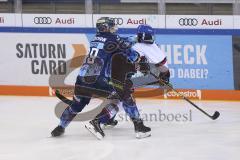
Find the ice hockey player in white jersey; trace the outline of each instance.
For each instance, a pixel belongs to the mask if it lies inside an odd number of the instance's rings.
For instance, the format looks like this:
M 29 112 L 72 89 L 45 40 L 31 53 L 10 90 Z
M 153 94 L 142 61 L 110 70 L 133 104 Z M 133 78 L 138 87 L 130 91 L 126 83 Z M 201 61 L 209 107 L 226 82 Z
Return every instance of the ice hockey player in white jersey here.
M 132 49 L 136 51 L 140 54 L 140 59 L 143 61 L 142 59 L 144 59 L 150 64 L 150 68 L 152 64 L 152 68 L 149 69 L 158 70 L 160 73 L 161 71 L 161 76 L 158 78 L 162 78 L 163 80 L 169 81 L 170 74 L 168 68 L 166 55 L 160 49 L 157 45 L 154 40 L 154 31 L 152 27 L 148 25 L 139 25 L 139 26 L 137 29 L 137 43 L 134 44 L 136 45 L 133 45 Z M 162 75 L 166 75 L 164 76 L 162 77 Z
M 158 76 L 161 80 L 165 81 L 165 83 L 169 83 L 170 74 L 167 63 L 167 59 L 165 55 L 159 48 L 155 42 L 154 39 L 154 30 L 151 26 L 147 25 L 139 25 L 137 29 L 137 36 L 135 45 L 131 48 L 139 54 L 139 70 L 145 74 L 144 78 L 145 77 L 156 80 L 157 79 L 149 74 L 151 72 Z M 117 124 L 117 120 L 113 119 L 116 115 L 118 110 L 114 109 L 110 106 L 106 106 L 103 110 L 98 116 L 99 117 L 103 116 L 104 117 L 109 117 L 109 120 L 105 123 L 102 125 L 107 126 L 114 126 Z M 137 127 L 142 126 L 137 123 L 142 123 L 141 119 L 138 121 L 133 121 L 137 139 L 138 138 L 142 138 L 146 137 L 150 135 L 150 130 L 144 131 Z M 123 106 L 126 112 L 131 115 L 131 110 L 126 110 L 125 108 L 131 108 L 131 106 Z M 98 128 L 93 130 L 97 132 Z M 91 125 L 91 120 L 88 126 Z M 149 80 L 149 82 L 153 81 L 155 80 Z M 94 128 L 94 125 L 90 127 Z M 134 83 L 134 78 L 133 81 Z

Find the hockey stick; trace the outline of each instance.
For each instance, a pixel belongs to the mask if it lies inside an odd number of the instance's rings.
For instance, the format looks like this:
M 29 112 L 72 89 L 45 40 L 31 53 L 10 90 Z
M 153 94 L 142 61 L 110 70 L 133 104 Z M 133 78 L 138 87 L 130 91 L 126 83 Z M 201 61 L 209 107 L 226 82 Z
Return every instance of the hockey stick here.
M 60 93 L 59 90 L 56 90 L 55 93 L 56 97 L 57 97 L 63 102 L 66 104 L 70 105 L 74 102 L 73 101 L 67 98 Z
M 68 105 L 70 105 L 74 102 L 73 101 L 67 98 L 63 95 L 61 94 L 59 90 L 56 89 L 55 94 L 57 98 L 58 98 L 63 102 Z M 152 85 L 160 82 L 158 81 L 152 81 L 154 82 L 149 82 L 145 84 L 142 84 L 134 86 L 134 88 L 138 88 L 146 85 Z
M 215 112 L 212 116 L 210 115 L 205 111 L 199 107 L 194 103 L 187 98 L 182 94 L 180 93 L 171 86 L 171 85 L 160 79 L 160 80 L 159 82 L 168 87 L 181 97 L 183 99 L 189 103 L 197 109 L 213 120 L 216 120 L 220 115 L 221 114 L 217 111 L 215 111 Z M 151 72 L 149 73 L 157 79 L 159 79 L 159 77 L 158 77 L 153 73 Z

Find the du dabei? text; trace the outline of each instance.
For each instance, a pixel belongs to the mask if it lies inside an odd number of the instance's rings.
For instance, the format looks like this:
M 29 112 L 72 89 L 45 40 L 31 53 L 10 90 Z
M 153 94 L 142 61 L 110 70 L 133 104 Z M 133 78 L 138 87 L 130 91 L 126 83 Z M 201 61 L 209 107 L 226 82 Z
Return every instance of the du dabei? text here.
M 208 63 L 207 57 L 206 55 L 207 49 L 207 45 L 198 45 L 200 44 L 194 45 L 187 44 L 183 45 L 176 44 L 172 45 L 167 45 L 161 45 L 159 46 L 163 52 L 167 55 L 168 63 L 170 65 L 170 69 L 172 65 L 176 65 L 178 66 L 171 69 L 170 70 L 171 72 L 171 78 L 192 79 L 207 79 L 208 77 L 209 71 L 207 67 Z
M 17 51 L 16 56 L 20 59 L 29 59 L 31 62 L 31 70 L 32 74 L 46 75 L 51 74 L 57 74 L 61 75 L 66 74 L 66 48 L 65 44 L 47 44 L 27 43 L 25 44 L 19 43 L 16 44 L 16 49 Z

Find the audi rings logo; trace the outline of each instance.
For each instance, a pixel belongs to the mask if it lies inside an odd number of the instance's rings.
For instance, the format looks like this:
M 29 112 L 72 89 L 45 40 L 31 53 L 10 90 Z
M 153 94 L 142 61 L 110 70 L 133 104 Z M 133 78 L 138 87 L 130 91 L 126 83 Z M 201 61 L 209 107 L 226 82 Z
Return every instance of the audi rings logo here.
M 114 18 L 115 25 L 122 25 L 123 23 L 123 19 L 121 18 Z
M 179 25 L 184 26 L 195 26 L 199 23 L 198 22 L 196 18 L 180 18 L 179 21 Z
M 37 24 L 51 24 L 52 23 L 52 19 L 49 17 L 35 17 L 34 19 L 34 23 Z

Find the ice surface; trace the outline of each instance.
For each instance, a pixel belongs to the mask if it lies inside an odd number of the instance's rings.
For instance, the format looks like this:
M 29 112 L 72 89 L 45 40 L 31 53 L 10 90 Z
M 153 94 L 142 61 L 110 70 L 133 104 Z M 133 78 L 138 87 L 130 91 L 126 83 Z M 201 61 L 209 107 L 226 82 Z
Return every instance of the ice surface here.
M 212 115 L 217 109 L 221 114 L 218 120 L 214 121 L 204 115 L 183 100 L 151 100 L 137 99 L 137 103 L 140 109 L 146 125 L 152 127 L 152 136 L 145 139 L 136 139 L 135 136 L 132 123 L 126 120 L 122 110 L 117 117 L 120 122 L 116 128 L 105 130 L 106 137 L 101 142 L 92 136 L 84 127 L 85 122 L 74 122 L 67 128 L 64 136 L 59 138 L 50 138 L 50 131 L 57 125 L 59 121 L 54 112 L 55 105 L 59 102 L 55 97 L 26 97 L 0 96 L 0 160 L 103 160 L 147 160 L 213 160 L 240 160 L 240 102 L 212 101 L 195 101 L 196 104 Z M 101 102 L 95 98 L 85 110 L 89 110 Z M 163 120 L 163 114 L 168 115 L 168 119 Z M 178 116 L 174 120 L 172 116 Z

